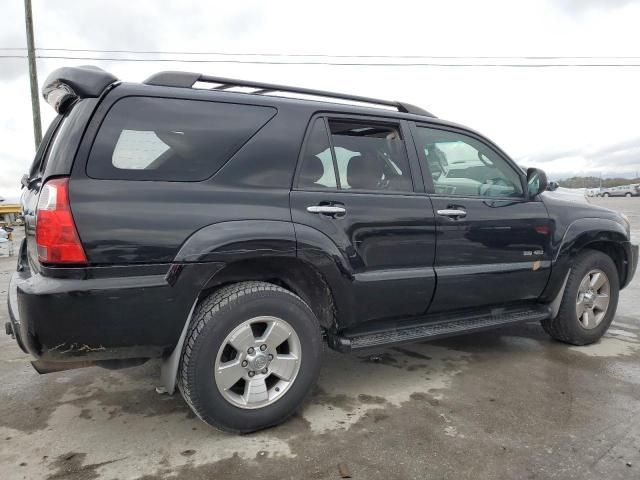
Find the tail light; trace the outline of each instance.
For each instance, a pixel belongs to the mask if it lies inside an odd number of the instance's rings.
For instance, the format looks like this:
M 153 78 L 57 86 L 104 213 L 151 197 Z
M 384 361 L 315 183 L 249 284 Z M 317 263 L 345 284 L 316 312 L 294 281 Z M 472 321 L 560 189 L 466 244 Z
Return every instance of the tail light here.
M 42 187 L 38 201 L 36 216 L 36 233 L 35 237 L 39 261 L 45 263 L 80 264 L 86 264 L 87 260 L 77 232 L 70 207 L 68 192 L 68 178 L 56 178 L 46 182 Z

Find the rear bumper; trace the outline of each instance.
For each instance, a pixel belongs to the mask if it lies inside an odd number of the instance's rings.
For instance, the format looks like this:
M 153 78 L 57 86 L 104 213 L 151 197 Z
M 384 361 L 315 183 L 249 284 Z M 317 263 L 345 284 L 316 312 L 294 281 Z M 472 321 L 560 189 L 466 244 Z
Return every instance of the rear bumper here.
M 149 273 L 149 267 L 120 267 L 104 268 L 98 273 L 85 269 L 91 278 L 55 278 L 32 272 L 27 268 L 15 272 L 11 278 L 8 300 L 9 314 L 12 330 L 20 347 L 38 359 L 53 362 L 87 360 L 91 361 L 159 357 L 171 351 L 177 342 L 190 310 L 206 280 L 210 277 L 212 264 L 200 264 L 177 266 L 168 264 L 152 266 L 159 274 L 133 275 L 138 269 Z M 128 276 L 113 276 L 126 271 Z M 98 275 L 107 275 L 101 278 L 94 278 Z
M 629 243 L 627 251 L 627 269 L 625 278 L 622 283 L 621 288 L 626 287 L 631 281 L 636 272 L 637 268 L 639 253 L 639 245 Z
M 17 281 L 16 279 L 18 271 L 12 275 L 10 280 L 7 300 L 9 317 L 11 329 L 11 333 L 13 334 L 21 350 L 28 354 L 28 351 L 22 340 L 21 329 L 21 325 L 17 301 Z M 8 335 L 10 332 L 7 331 Z

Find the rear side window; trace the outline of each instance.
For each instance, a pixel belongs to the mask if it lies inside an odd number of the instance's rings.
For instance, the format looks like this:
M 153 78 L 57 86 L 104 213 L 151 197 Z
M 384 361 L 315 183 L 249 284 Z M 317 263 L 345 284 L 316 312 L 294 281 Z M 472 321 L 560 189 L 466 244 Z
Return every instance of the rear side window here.
M 94 142 L 86 171 L 90 177 L 104 179 L 180 181 L 199 181 L 208 178 L 230 159 L 251 137 L 275 115 L 276 110 L 270 107 L 188 100 L 138 97 L 128 97 L 118 101 L 110 110 L 102 124 Z

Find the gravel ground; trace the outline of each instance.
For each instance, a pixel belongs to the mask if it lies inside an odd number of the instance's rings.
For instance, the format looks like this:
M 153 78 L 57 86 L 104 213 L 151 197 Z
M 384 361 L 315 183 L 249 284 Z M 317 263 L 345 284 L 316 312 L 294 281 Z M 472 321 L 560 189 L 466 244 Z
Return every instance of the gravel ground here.
M 616 321 L 600 343 L 586 347 L 570 347 L 550 340 L 538 324 L 532 323 L 430 343 L 415 344 L 359 355 L 343 355 L 327 351 L 319 385 L 301 412 L 287 424 L 254 435 L 236 436 L 217 432 L 195 418 L 179 395 L 171 397 L 154 393 L 160 366 L 155 362 L 117 372 L 91 368 L 39 376 L 10 337 L 0 336 L 0 479 L 151 479 L 270 478 L 340 479 L 340 462 L 356 479 L 391 478 L 488 479 L 496 478 L 621 479 L 640 478 L 640 275 L 622 293 Z M 589 199 L 628 214 L 640 234 L 640 198 Z M 4 305 L 9 277 L 16 258 L 0 258 L 0 300 Z M 0 323 L 6 322 L 7 311 L 0 307 Z

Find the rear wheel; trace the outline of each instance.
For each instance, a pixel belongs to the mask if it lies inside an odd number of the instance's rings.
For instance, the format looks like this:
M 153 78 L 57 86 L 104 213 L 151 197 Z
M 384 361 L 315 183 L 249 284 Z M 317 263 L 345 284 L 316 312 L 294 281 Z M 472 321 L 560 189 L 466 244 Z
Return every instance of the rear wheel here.
M 543 320 L 542 325 L 546 332 L 554 338 L 563 342 L 575 345 L 586 345 L 598 341 L 606 331 L 614 318 L 618 300 L 619 290 L 619 283 L 617 269 L 611 258 L 602 252 L 591 250 L 586 250 L 577 256 L 566 284 L 560 309 L 556 318 L 551 320 Z
M 179 386 L 187 403 L 203 421 L 222 430 L 237 433 L 251 432 L 283 422 L 297 410 L 315 382 L 319 372 L 322 350 L 322 338 L 318 321 L 306 303 L 289 291 L 275 285 L 263 282 L 244 282 L 225 287 L 206 298 L 197 308 L 185 342 L 179 374 Z
M 627 192 L 625 195 L 625 197 L 629 198 L 633 195 L 631 193 Z

